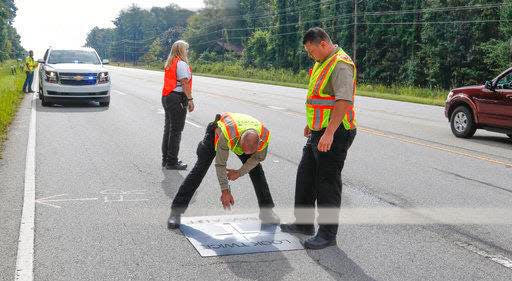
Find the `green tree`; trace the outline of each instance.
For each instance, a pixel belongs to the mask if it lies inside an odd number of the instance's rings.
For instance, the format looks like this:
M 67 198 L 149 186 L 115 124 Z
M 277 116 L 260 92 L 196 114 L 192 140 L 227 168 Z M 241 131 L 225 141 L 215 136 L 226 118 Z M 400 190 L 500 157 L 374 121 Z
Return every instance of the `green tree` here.
M 142 57 L 142 61 L 150 64 L 155 63 L 162 60 L 160 56 L 163 48 L 159 39 L 157 39 L 153 41 L 153 42 L 150 46 L 148 52 Z

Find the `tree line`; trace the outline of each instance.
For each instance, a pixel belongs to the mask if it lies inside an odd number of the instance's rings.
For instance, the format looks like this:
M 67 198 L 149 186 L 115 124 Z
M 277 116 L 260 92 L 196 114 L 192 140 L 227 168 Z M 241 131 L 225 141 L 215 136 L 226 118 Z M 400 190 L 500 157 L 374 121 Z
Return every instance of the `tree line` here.
M 0 0 L 0 63 L 8 59 L 21 58 L 25 55 L 25 50 L 21 46 L 20 41 L 20 37 L 17 32 L 12 23 L 16 15 L 17 9 L 15 5 L 14 0 Z
M 206 63 L 222 61 L 235 61 L 244 65 L 264 69 L 281 68 L 299 71 L 309 68 L 312 63 L 302 47 L 302 34 L 309 28 L 315 26 L 323 27 L 337 44 L 353 57 L 358 68 L 358 79 L 364 83 L 390 85 L 406 85 L 446 89 L 456 86 L 483 82 L 510 66 L 512 51 L 512 0 L 273 0 L 204 0 L 205 7 L 198 11 L 189 11 L 174 5 L 146 10 L 133 6 L 121 12 L 114 22 L 115 27 L 111 29 L 94 28 L 88 35 L 86 44 L 97 49 L 100 55 L 121 61 L 133 61 L 156 62 L 164 60 L 169 51 L 171 43 L 182 37 L 190 43 L 191 55 L 194 63 Z

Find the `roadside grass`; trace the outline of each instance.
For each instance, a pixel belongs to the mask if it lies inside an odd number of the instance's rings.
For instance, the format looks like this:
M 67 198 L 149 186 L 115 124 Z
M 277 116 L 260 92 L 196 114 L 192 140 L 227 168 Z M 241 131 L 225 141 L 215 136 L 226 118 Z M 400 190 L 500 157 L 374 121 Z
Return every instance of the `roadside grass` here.
M 295 73 L 289 70 L 281 69 L 261 69 L 246 67 L 239 63 L 232 62 L 224 63 L 217 62 L 213 63 L 192 63 L 194 75 L 217 78 L 249 82 L 268 84 L 282 86 L 301 88 L 307 89 L 308 77 L 306 71 L 302 71 Z M 444 106 L 448 91 L 440 89 L 435 89 L 421 88 L 410 86 L 395 86 L 373 85 L 358 83 L 357 90 L 357 95 L 376 98 L 423 104 L 429 105 Z M 135 65 L 127 63 L 113 63 L 113 65 L 144 69 L 159 70 L 163 70 L 162 64 L 141 64 Z
M 2 158 L 3 146 L 7 136 L 8 127 L 12 121 L 24 96 L 22 93 L 22 85 L 24 81 L 24 73 L 17 67 L 15 76 L 11 74 L 11 66 L 15 66 L 17 65 L 16 61 L 6 61 L 0 64 L 0 159 Z

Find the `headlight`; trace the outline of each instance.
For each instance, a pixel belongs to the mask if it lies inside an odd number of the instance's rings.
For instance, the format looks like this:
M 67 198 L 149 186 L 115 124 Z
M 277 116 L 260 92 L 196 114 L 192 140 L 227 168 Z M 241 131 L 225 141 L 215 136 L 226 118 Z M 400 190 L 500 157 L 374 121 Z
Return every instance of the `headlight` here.
M 105 83 L 109 82 L 109 73 L 107 72 L 101 72 L 99 73 L 98 74 L 98 83 Z
M 58 73 L 54 71 L 45 71 L 45 81 L 51 83 L 57 83 L 58 81 Z

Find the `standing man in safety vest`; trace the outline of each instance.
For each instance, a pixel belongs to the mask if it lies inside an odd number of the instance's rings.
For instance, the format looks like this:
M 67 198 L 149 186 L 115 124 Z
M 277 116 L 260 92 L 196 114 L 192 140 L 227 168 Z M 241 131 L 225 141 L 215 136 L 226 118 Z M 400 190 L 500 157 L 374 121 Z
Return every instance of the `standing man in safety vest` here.
M 270 131 L 258 120 L 248 115 L 237 113 L 227 113 L 217 114 L 215 120 L 208 125 L 204 139 L 198 144 L 197 153 L 198 158 L 193 168 L 181 185 L 172 203 L 171 212 L 168 222 L 168 228 L 173 229 L 179 227 L 181 215 L 185 212 L 195 192 L 201 183 L 214 158 L 217 175 L 221 190 L 221 201 L 224 209 L 229 209 L 235 203 L 227 180 L 234 181 L 248 173 L 253 184 L 259 204 L 262 223 L 279 223 L 279 219 L 272 209 L 274 205 L 261 163 L 266 158 L 270 137 Z M 235 153 L 243 163 L 239 170 L 227 169 L 226 165 L 230 150 Z
M 282 231 L 310 235 L 314 235 L 315 203 L 318 208 L 318 217 L 319 229 L 315 236 L 305 240 L 304 247 L 312 249 L 320 249 L 336 244 L 342 187 L 341 174 L 347 154 L 356 134 L 356 125 L 354 107 L 354 99 L 356 91 L 356 68 L 350 57 L 340 48 L 333 44 L 329 36 L 323 29 L 316 27 L 308 30 L 303 37 L 303 43 L 306 51 L 311 58 L 315 60 L 315 65 L 311 71 L 306 104 L 306 114 L 307 124 L 304 129 L 304 136 L 308 138 L 303 150 L 302 158 L 298 168 L 296 180 L 295 207 L 294 213 L 296 220 L 293 224 L 281 225 Z
M 31 50 L 30 49 L 29 54 L 25 59 L 24 64 L 24 70 L 26 73 L 26 79 L 23 86 L 23 92 L 28 93 L 33 93 L 32 86 L 33 79 L 34 73 L 35 68 L 38 66 L 38 63 L 34 61 L 33 56 L 33 51 Z

